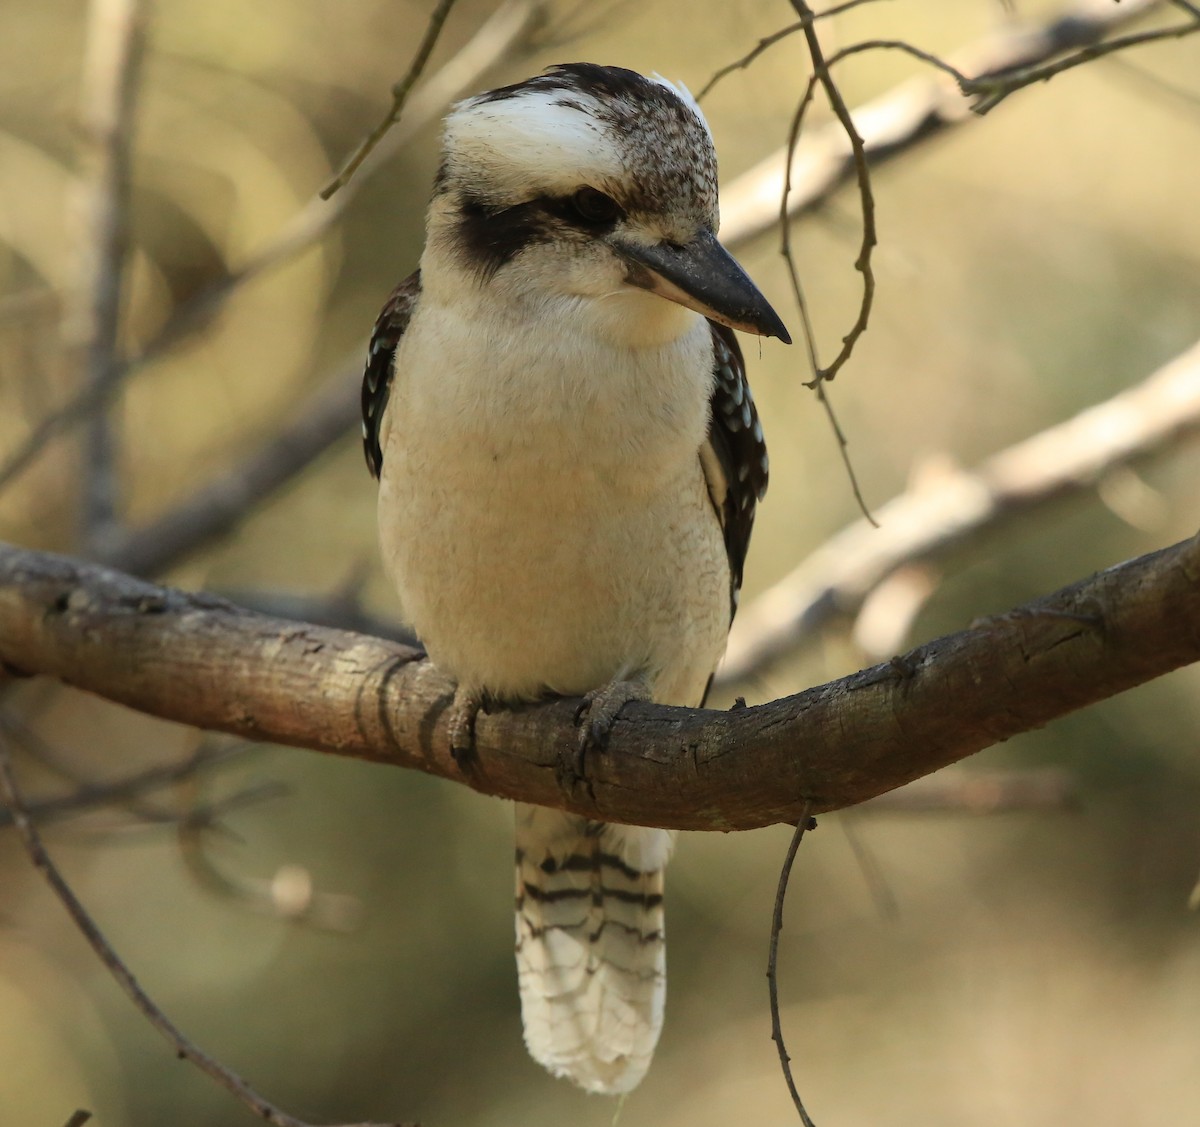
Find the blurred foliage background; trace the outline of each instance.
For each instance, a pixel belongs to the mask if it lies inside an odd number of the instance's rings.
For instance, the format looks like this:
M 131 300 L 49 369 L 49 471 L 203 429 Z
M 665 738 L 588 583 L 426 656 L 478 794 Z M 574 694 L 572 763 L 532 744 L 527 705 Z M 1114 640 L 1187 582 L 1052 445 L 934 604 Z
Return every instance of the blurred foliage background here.
M 1056 765 L 1073 773 L 1079 798 L 1071 808 L 993 814 L 854 811 L 826 818 L 800 851 L 780 954 L 785 1027 L 807 1104 L 821 1126 L 1194 1123 L 1200 1102 L 1200 918 L 1186 906 L 1200 870 L 1200 675 L 1191 668 L 980 756 L 963 770 Z M 191 1037 L 292 1113 L 313 1122 L 395 1118 L 456 1127 L 613 1123 L 616 1106 L 547 1078 L 522 1050 L 512 953 L 511 818 L 503 803 L 411 773 L 287 750 L 256 748 L 175 788 L 52 826 L 49 844 L 84 901 L 142 983 Z M 1200 337 L 1200 41 L 1193 37 L 1096 63 L 1016 95 L 987 117 L 877 171 L 879 293 L 870 331 L 832 390 L 868 502 L 879 505 L 939 460 L 969 464 L 1133 383 Z M 154 7 L 137 112 L 122 348 L 135 355 L 184 304 L 277 235 L 382 112 L 425 27 L 427 5 L 379 0 L 160 1 Z M 118 405 L 123 519 L 150 519 L 269 435 L 297 401 L 361 349 L 386 292 L 415 266 L 438 138 L 431 126 L 366 179 L 342 220 L 311 248 L 244 284 L 212 317 L 130 375 Z M 87 1107 L 102 1127 L 249 1124 L 258 1120 L 174 1055 L 119 993 L 7 833 L 0 842 L 0 1124 L 48 1127 Z M 620 1111 L 621 1127 L 795 1122 L 770 1038 L 763 970 L 774 887 L 788 829 L 682 837 L 669 878 L 670 991 L 665 1032 L 651 1075 Z M 5 0 L 0 26 L 0 456 L 78 386 L 59 332 L 77 274 L 77 106 L 88 13 L 78 0 Z M 947 560 L 909 639 L 920 641 L 1196 531 L 1200 451 L 1180 444 L 1081 498 L 1047 507 Z M 376 563 L 373 487 L 350 432 L 311 469 L 165 578 L 188 588 L 327 594 L 358 583 L 372 612 L 399 614 Z M 795 16 L 781 0 L 570 5 L 553 2 L 539 42 L 488 72 L 483 87 L 517 79 L 553 62 L 581 57 L 662 72 L 693 87 Z M 858 514 L 799 349 L 746 348 L 772 454 L 772 486 L 755 534 L 742 605 Z M 13 706 L 41 751 L 18 762 L 33 797 L 179 759 L 200 737 L 37 682 L 22 686 Z M 808 68 L 796 35 L 719 85 L 705 101 L 728 182 L 782 144 Z M 828 44 L 895 36 L 944 53 L 1014 19 L 1034 20 L 1055 8 L 1027 1 L 898 0 L 861 6 L 824 25 Z M 849 191 L 796 225 L 793 240 L 823 349 L 830 356 L 857 308 L 857 200 Z M 36 547 L 75 550 L 80 468 L 77 443 L 58 441 L 0 496 L 0 537 Z M 842 632 L 757 684 L 765 700 L 856 668 L 862 657 Z M 869 53 L 838 71 L 851 107 L 920 71 L 901 54 Z M 776 232 L 739 249 L 740 258 L 794 326 Z M 462 0 L 431 64 L 448 60 L 493 8 Z M 577 38 L 547 42 L 565 17 Z

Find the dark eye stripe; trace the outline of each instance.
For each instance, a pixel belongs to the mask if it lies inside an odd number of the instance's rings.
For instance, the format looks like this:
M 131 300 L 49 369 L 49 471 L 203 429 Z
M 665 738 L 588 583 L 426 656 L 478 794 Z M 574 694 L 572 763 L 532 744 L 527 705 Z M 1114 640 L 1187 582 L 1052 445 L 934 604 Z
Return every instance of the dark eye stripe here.
M 458 244 L 463 255 L 486 281 L 531 244 L 552 241 L 567 229 L 598 237 L 610 231 L 625 213 L 617 202 L 594 188 L 580 189 L 594 194 L 599 200 L 588 198 L 583 208 L 593 205 L 597 217 L 581 214 L 578 191 L 568 196 L 542 196 L 505 208 L 492 208 L 478 197 L 464 196 L 460 206 L 459 233 Z M 600 217 L 601 208 L 612 214 Z M 608 205 L 599 204 L 600 200 L 608 201 Z
M 483 201 L 473 197 L 465 197 L 461 203 L 458 241 L 461 252 L 486 281 L 530 244 L 552 238 L 556 225 L 538 199 L 497 210 L 488 207 Z

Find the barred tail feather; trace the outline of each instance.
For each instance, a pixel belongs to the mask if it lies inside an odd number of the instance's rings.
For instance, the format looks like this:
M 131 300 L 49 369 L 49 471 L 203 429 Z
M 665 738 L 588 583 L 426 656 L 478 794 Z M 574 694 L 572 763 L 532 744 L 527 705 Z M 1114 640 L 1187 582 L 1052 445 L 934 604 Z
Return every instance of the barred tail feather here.
M 516 843 L 516 950 L 525 1040 L 531 1055 L 554 1075 L 566 1077 L 590 1092 L 614 1094 L 632 1090 L 645 1075 L 661 1029 L 665 996 L 663 873 L 675 836 L 668 831 L 598 823 L 550 809 L 518 804 Z

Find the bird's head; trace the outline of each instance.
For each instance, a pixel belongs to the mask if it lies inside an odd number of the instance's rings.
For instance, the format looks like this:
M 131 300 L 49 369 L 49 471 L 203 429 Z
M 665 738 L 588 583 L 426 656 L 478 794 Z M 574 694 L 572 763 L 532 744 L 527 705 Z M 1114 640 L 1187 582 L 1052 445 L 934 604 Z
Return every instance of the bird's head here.
M 567 63 L 521 83 L 484 93 L 458 104 L 446 120 L 443 157 L 430 210 L 429 245 L 438 261 L 452 263 L 481 286 L 498 288 L 507 295 L 531 303 L 573 302 L 606 327 L 631 337 L 667 338 L 686 331 L 696 320 L 684 308 L 743 331 L 791 341 L 782 321 L 735 260 L 718 243 L 717 163 L 710 132 L 698 105 L 685 89 L 622 68 Z

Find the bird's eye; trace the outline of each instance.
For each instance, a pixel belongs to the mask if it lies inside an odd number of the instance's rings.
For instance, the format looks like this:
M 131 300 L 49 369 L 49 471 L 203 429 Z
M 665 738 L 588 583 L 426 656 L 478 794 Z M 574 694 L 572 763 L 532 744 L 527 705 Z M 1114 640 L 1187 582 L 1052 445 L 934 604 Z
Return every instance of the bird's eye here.
M 610 223 L 617 219 L 621 213 L 621 208 L 614 199 L 599 190 L 586 186 L 577 190 L 570 199 L 571 206 L 578 218 L 590 225 L 602 225 Z

